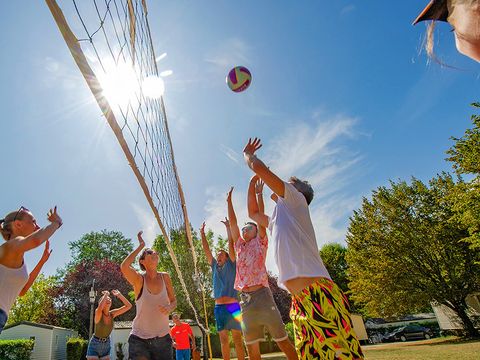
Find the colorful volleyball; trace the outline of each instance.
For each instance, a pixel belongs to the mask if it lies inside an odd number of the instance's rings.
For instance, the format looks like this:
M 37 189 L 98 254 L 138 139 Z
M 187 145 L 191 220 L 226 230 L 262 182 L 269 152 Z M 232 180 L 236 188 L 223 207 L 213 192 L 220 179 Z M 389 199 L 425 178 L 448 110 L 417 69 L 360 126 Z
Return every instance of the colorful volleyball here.
M 237 92 L 241 92 L 247 89 L 251 82 L 251 75 L 250 71 L 246 68 L 242 66 L 237 66 L 230 71 L 226 79 L 227 84 L 232 91 Z

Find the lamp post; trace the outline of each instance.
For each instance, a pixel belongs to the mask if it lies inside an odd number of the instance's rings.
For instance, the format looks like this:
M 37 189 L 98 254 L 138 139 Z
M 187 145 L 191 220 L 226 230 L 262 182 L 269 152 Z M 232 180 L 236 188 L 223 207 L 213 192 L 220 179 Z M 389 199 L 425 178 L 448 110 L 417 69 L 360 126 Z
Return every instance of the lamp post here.
M 93 332 L 93 321 L 94 307 L 96 296 L 96 292 L 94 289 L 95 279 L 93 279 L 91 288 L 89 292 L 90 308 L 90 317 L 89 336 L 89 340 L 92 336 Z

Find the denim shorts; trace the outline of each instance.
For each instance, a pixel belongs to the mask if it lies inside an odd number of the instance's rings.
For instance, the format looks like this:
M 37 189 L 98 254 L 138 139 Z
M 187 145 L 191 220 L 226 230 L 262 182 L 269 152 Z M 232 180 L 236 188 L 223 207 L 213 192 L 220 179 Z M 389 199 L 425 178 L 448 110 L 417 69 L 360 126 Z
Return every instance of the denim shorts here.
M 176 350 L 176 360 L 190 360 L 190 356 L 191 352 L 190 349 L 184 349 L 182 350 Z
M 101 359 L 101 358 L 106 357 L 110 355 L 111 345 L 110 338 L 107 338 L 104 342 L 103 339 L 97 338 L 96 336 L 92 336 L 92 337 L 89 342 L 87 350 L 87 356 L 95 356 Z
M 245 339 L 245 343 L 248 345 L 264 340 L 264 329 L 266 328 L 270 334 L 273 340 L 277 342 L 285 340 L 288 338 L 280 313 L 274 301 L 270 288 L 265 287 L 249 293 L 240 292 L 243 326 L 242 328 Z
M 229 304 L 216 304 L 214 308 L 214 314 L 216 323 L 216 327 L 217 331 L 228 330 L 241 330 L 241 314 L 240 305 L 237 303 L 233 303 Z
M 5 325 L 8 318 L 8 317 L 5 311 L 1 309 L 0 310 L 0 333 L 1 333 Z
M 151 360 L 172 360 L 172 340 L 169 334 L 162 337 L 158 337 L 146 339 L 141 338 L 135 335 L 131 334 L 128 339 L 129 351 L 129 359 L 134 360 L 141 358 L 145 358 Z

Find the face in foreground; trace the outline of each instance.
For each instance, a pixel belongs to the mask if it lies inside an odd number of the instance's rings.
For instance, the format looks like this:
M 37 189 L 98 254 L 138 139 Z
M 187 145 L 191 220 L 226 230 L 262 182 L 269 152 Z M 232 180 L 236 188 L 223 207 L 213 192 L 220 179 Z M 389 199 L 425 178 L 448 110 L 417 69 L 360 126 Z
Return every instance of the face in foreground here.
M 449 11 L 448 22 L 453 26 L 454 30 L 457 50 L 461 53 L 479 62 L 480 62 L 480 1 L 476 0 L 472 0 L 468 1 L 452 1 L 452 5 L 449 5 Z
M 241 230 L 242 238 L 246 241 L 248 241 L 256 237 L 257 235 L 257 229 L 255 225 L 251 224 L 247 224 L 243 226 Z

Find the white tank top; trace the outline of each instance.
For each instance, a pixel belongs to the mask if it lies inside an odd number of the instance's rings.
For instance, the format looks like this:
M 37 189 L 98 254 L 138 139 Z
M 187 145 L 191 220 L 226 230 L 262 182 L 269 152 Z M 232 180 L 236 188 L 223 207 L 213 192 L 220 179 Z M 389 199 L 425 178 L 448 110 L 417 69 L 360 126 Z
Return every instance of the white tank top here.
M 140 298 L 136 300 L 136 315 L 133 321 L 131 334 L 146 339 L 157 337 L 162 337 L 169 334 L 169 316 L 161 313 L 158 306 L 166 306 L 170 304 L 166 288 L 166 285 L 162 274 L 163 287 L 159 294 L 154 294 L 150 293 L 146 285 L 145 279 L 142 275 L 143 281 Z
M 0 308 L 8 314 L 13 304 L 23 288 L 27 282 L 29 277 L 27 269 L 25 262 L 20 268 L 10 268 L 0 264 Z

